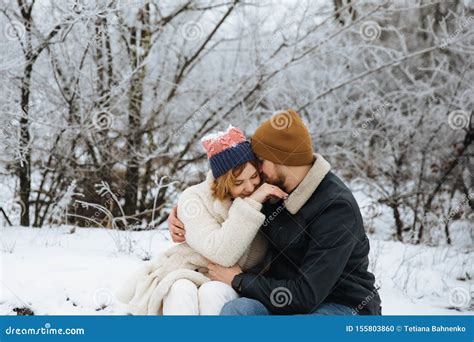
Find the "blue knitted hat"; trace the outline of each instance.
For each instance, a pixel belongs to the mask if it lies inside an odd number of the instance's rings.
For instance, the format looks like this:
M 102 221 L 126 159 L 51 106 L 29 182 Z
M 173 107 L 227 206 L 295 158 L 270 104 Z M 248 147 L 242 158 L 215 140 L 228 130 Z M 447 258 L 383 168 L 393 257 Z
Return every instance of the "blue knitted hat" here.
M 219 132 L 205 136 L 201 141 L 206 150 L 210 165 L 214 178 L 218 178 L 233 168 L 252 160 L 257 159 L 253 152 L 250 143 L 239 128 L 229 126 L 226 132 Z

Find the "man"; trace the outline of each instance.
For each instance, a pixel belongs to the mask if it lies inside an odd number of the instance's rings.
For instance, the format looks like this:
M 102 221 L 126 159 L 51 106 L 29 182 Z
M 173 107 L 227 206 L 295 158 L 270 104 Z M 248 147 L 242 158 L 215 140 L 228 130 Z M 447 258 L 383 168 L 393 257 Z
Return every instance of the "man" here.
M 320 155 L 313 152 L 311 135 L 296 112 L 292 110 L 286 110 L 275 115 L 260 126 L 252 137 L 252 148 L 260 161 L 260 170 L 267 182 L 278 186 L 291 195 L 286 200 L 273 203 L 268 200 L 261 211 L 267 216 L 261 231 L 270 244 L 262 268 L 243 273 L 238 265 L 228 268 L 213 264 L 208 265 L 211 279 L 228 283 L 242 296 L 225 304 L 221 312 L 222 315 L 312 314 L 321 315 L 348 315 L 353 314 L 376 315 L 381 314 L 380 298 L 374 284 L 374 276 L 368 270 L 369 241 L 365 233 L 359 208 L 351 192 L 338 177 L 331 172 L 329 163 Z M 173 210 L 169 220 L 169 229 L 175 242 L 185 241 L 185 229 Z

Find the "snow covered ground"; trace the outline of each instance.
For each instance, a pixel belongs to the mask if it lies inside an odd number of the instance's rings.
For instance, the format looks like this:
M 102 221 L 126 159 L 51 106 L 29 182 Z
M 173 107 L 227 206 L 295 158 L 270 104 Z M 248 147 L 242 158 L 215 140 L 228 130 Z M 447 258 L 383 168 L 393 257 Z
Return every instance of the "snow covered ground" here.
M 14 308 L 29 308 L 37 315 L 115 315 L 126 314 L 125 306 L 114 299 L 113 290 L 145 259 L 157 254 L 172 244 L 166 231 L 160 230 L 137 232 L 118 232 L 112 230 L 64 226 L 40 229 L 19 227 L 0 227 L 1 241 L 0 315 L 16 314 Z M 417 246 L 372 239 L 371 264 L 381 290 L 384 314 L 391 315 L 417 315 L 428 314 L 439 315 L 472 314 L 471 294 L 474 288 L 471 277 L 474 273 L 472 267 L 473 253 L 446 246 L 437 247 Z

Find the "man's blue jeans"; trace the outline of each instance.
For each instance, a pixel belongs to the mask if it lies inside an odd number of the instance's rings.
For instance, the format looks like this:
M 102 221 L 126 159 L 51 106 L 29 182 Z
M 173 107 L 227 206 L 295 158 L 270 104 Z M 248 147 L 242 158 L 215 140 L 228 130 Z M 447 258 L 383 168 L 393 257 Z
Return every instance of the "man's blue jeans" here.
M 256 300 L 248 298 L 242 297 L 228 302 L 224 305 L 221 311 L 220 315 L 271 315 L 268 309 L 260 302 Z M 354 313 L 353 309 L 349 307 L 340 304 L 330 303 L 323 303 L 313 312 L 309 315 L 353 315 Z

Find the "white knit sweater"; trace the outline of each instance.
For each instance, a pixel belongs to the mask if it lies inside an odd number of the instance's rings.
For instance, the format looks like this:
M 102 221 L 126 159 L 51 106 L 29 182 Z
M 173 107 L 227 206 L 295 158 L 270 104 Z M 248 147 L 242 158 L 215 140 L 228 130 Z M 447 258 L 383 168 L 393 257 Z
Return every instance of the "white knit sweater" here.
M 265 216 L 260 212 L 262 205 L 250 198 L 220 201 L 214 197 L 211 190 L 213 179 L 210 171 L 205 181 L 186 189 L 181 195 L 178 201 L 178 218 L 184 223 L 186 231 L 186 243 L 176 245 L 149 261 L 134 274 L 116 294 L 117 299 L 128 304 L 130 313 L 137 315 L 156 315 L 162 313 L 162 301 L 175 281 L 179 279 L 188 279 L 192 281 L 198 286 L 210 280 L 207 276 L 207 266 L 210 261 L 226 267 L 232 266 L 238 263 L 244 271 L 255 266 L 263 259 L 267 248 L 266 241 L 258 232 L 259 228 L 265 220 Z

